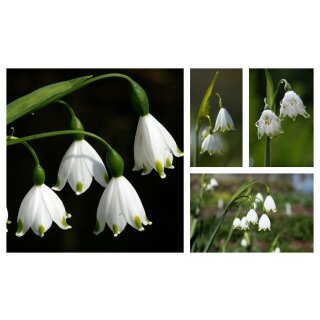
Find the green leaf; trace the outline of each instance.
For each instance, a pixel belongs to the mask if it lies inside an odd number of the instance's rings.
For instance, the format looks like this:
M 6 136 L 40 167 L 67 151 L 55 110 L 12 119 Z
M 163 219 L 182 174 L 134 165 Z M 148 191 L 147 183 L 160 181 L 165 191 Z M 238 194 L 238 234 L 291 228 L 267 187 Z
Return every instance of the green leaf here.
M 201 125 L 204 118 L 209 115 L 210 108 L 209 103 L 211 97 L 213 93 L 213 89 L 217 78 L 219 73 L 217 70 L 206 92 L 205 93 L 201 103 L 199 109 L 196 126 L 196 131 L 198 131 Z
M 272 106 L 274 99 L 274 90 L 273 81 L 271 76 L 268 70 L 266 69 L 265 68 L 266 84 L 266 93 L 267 103 L 270 108 L 272 108 Z
M 21 117 L 27 114 L 34 112 L 47 105 L 79 89 L 85 85 L 87 80 L 94 77 L 90 75 L 69 80 L 48 85 L 34 91 L 12 102 L 7 105 L 7 125 Z

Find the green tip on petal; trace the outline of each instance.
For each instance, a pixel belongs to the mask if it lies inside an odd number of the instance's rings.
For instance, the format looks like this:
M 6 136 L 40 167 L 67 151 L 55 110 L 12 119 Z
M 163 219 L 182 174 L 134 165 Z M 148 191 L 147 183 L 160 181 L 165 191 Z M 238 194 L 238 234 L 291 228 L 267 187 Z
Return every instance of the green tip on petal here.
M 78 195 L 82 192 L 83 188 L 83 184 L 80 182 L 78 182 L 76 186 L 76 190 L 77 190 L 76 194 Z
M 164 172 L 164 169 L 162 164 L 158 159 L 155 163 L 156 169 L 158 173 L 161 178 L 165 178 L 166 176 Z
M 145 164 L 143 162 L 142 167 L 142 172 L 145 173 L 147 172 L 147 168 Z
M 139 216 L 135 216 L 134 218 L 134 222 L 138 230 L 141 231 L 145 229 L 142 227 L 142 225 L 141 218 Z
M 45 227 L 42 225 L 40 225 L 38 229 L 40 237 L 43 237 L 45 232 Z
M 114 237 L 116 237 L 120 234 L 118 225 L 114 224 L 113 224 L 112 228 L 114 233 Z
M 104 177 L 105 182 L 108 183 L 109 183 L 109 179 L 108 174 L 105 174 Z
M 61 181 L 60 183 L 60 179 L 61 178 L 57 177 L 57 181 L 55 185 L 52 187 L 55 189 L 60 187 Z
M 173 166 L 171 160 L 168 158 L 166 158 L 166 167 L 169 168 L 173 168 Z
M 66 216 L 62 218 L 61 222 L 63 226 L 67 228 L 71 228 L 70 224 L 69 226 L 66 220 L 68 218 L 68 214 L 66 214 Z
M 19 219 L 18 222 L 16 234 L 18 235 L 18 234 L 22 233 L 23 229 L 23 224 L 21 219 Z
M 100 228 L 100 224 L 97 218 L 94 231 L 95 235 L 96 234 L 99 232 Z
M 147 224 L 150 225 L 153 223 L 148 219 L 146 215 L 145 214 L 145 219 Z
M 183 152 L 178 148 L 180 147 L 176 146 L 177 153 L 181 155 L 183 155 Z

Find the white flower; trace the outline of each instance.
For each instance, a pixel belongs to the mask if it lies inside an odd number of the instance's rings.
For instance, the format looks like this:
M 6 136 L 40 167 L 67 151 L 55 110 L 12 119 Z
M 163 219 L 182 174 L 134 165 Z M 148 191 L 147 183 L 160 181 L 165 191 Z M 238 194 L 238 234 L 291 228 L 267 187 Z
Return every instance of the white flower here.
M 202 140 L 204 140 L 207 136 L 209 133 L 209 128 L 205 128 L 207 129 L 203 129 L 201 135 Z
M 258 216 L 255 210 L 254 209 L 250 209 L 246 216 L 246 218 L 248 222 L 249 223 L 255 224 L 254 225 L 258 223 Z
M 147 225 L 152 223 L 147 218 L 141 201 L 136 191 L 130 183 L 123 175 L 119 177 L 113 177 L 110 181 L 102 195 L 98 206 L 96 227 L 95 230 L 95 235 L 100 233 L 104 230 L 106 222 L 113 232 L 115 237 L 121 233 L 125 227 L 127 223 L 133 227 L 140 231 L 144 230 L 143 225 Z
M 261 204 L 264 200 L 263 195 L 261 193 L 257 193 L 255 197 L 255 202 L 257 203 L 261 202 Z
M 259 222 L 259 226 L 258 231 L 264 230 L 263 231 L 267 230 L 271 230 L 271 223 L 269 217 L 265 214 L 264 214 L 260 217 Z
M 6 224 L 11 224 L 11 221 L 9 219 L 8 211 L 6 208 Z M 8 233 L 8 230 L 7 231 Z
M 273 199 L 270 195 L 268 195 L 265 200 L 264 203 L 264 207 L 267 212 L 271 211 L 272 210 L 273 212 L 277 212 L 276 204 L 275 203 Z
M 271 252 L 276 253 L 281 253 L 281 251 L 279 247 L 277 247 Z
M 221 107 L 219 112 L 215 123 L 214 132 L 218 131 L 220 129 L 221 132 L 229 131 L 231 130 L 235 130 L 235 127 L 232 119 L 230 115 L 226 109 Z
M 233 229 L 240 229 L 241 222 L 239 218 L 235 218 L 233 221 Z
M 218 183 L 216 179 L 212 178 L 211 177 L 210 181 L 206 186 L 206 191 L 210 191 L 214 190 L 214 187 L 218 186 Z
M 201 147 L 200 154 L 203 154 L 206 150 L 211 156 L 214 154 L 222 154 L 221 144 L 219 136 L 217 134 L 211 133 L 213 134 L 209 134 L 202 143 Z
M 43 185 L 34 185 L 29 191 L 22 201 L 17 218 L 18 225 L 16 235 L 20 237 L 24 235 L 29 230 L 30 226 L 36 235 L 43 237 L 45 233 L 51 226 L 53 220 L 60 228 L 65 230 L 72 227 L 67 224 L 66 219 L 71 217 L 71 215 L 67 213 L 63 204 L 59 197 L 46 185 L 42 184 Z
M 299 96 L 293 91 L 287 91 L 284 96 L 284 97 L 280 103 L 280 116 L 281 118 L 287 116 L 295 120 L 295 118 L 299 115 L 301 115 L 306 118 L 309 118 L 310 116 L 306 111 L 303 102 Z
M 261 139 L 264 134 L 269 137 L 272 138 L 277 136 L 283 132 L 281 128 L 281 124 L 280 120 L 273 111 L 269 110 L 264 110 L 261 115 L 259 120 L 255 124 L 257 128 L 258 132 L 258 138 Z
M 248 245 L 246 239 L 242 238 L 241 242 L 241 246 L 246 248 Z
M 164 168 L 168 168 L 170 169 L 174 168 L 172 164 L 174 154 L 177 157 L 183 156 L 183 154 L 178 147 L 174 139 L 162 124 L 158 122 L 150 113 L 144 116 L 140 116 L 138 126 L 136 132 L 134 144 L 134 158 L 135 164 L 133 170 L 137 171 L 141 169 L 143 175 L 150 173 L 152 169 L 156 169 L 161 178 L 165 178 Z
M 241 230 L 245 230 L 249 229 L 249 224 L 246 217 L 243 217 L 240 222 L 240 228 Z
M 87 190 L 90 186 L 92 181 L 93 176 L 97 182 L 103 186 L 106 186 L 108 179 L 107 171 L 103 162 L 98 154 L 88 142 L 83 139 L 81 140 L 75 140 L 68 149 L 61 162 L 58 173 L 57 184 L 51 188 L 58 191 L 62 190 L 68 180 L 71 187 L 77 195 L 79 195 Z

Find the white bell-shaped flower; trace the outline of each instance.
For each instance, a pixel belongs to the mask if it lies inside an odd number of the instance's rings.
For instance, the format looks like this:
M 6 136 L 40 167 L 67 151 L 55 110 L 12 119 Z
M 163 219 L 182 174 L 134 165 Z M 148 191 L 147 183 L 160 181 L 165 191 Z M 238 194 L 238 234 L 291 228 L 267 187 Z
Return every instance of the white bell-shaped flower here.
M 261 193 L 257 193 L 255 197 L 255 202 L 258 203 L 263 203 L 264 199 L 262 194 Z
M 268 109 L 263 111 L 261 115 L 259 120 L 255 124 L 257 128 L 258 134 L 258 138 L 261 139 L 263 135 L 265 135 L 271 138 L 275 137 L 279 135 L 283 132 L 281 128 L 281 124 L 280 120 L 273 111 L 272 111 Z
M 267 212 L 268 212 L 272 210 L 273 212 L 277 212 L 276 204 L 275 203 L 272 197 L 270 196 L 272 195 L 267 195 L 267 196 L 264 202 L 264 207 L 266 211 Z
M 250 209 L 247 214 L 246 217 L 247 220 L 249 224 L 251 223 L 255 225 L 256 224 L 258 223 L 258 216 L 255 210 L 254 209 Z
M 245 238 L 242 238 L 241 242 L 241 246 L 245 248 L 249 247 L 248 246 L 248 244 Z
M 249 229 L 249 225 L 248 221 L 246 217 L 242 217 L 241 221 L 240 222 L 240 228 L 241 230 L 245 230 Z
M 235 218 L 233 221 L 233 229 L 240 229 L 241 225 L 241 222 L 239 218 Z
M 277 247 L 271 252 L 274 253 L 281 253 L 281 249 L 278 247 Z
M 218 186 L 218 183 L 216 179 L 212 178 L 211 178 L 208 184 L 207 183 L 205 187 L 206 191 L 210 191 L 214 190 L 215 187 Z
M 201 147 L 200 154 L 202 154 L 207 151 L 211 156 L 214 154 L 222 154 L 222 151 L 220 139 L 219 135 L 214 133 L 212 133 L 208 135 L 202 143 Z
M 75 193 L 79 195 L 87 190 L 90 186 L 92 181 L 92 177 L 101 185 L 105 187 L 107 185 L 108 175 L 104 163 L 98 154 L 88 142 L 83 139 L 81 140 L 75 140 L 68 149 L 61 162 L 58 173 L 57 183 L 52 189 L 59 191 L 63 189 L 67 181 Z
M 281 118 L 287 116 L 295 120 L 295 118 L 299 115 L 300 115 L 306 118 L 308 118 L 311 116 L 306 112 L 306 108 L 304 105 L 302 100 L 301 99 L 294 91 L 291 90 L 286 92 L 281 102 L 280 103 L 280 116 Z
M 222 132 L 230 131 L 231 130 L 235 130 L 235 127 L 232 119 L 229 113 L 224 107 L 220 108 L 215 124 L 214 131 L 215 132 L 219 130 Z
M 259 224 L 258 231 L 262 231 L 261 230 L 265 231 L 268 230 L 266 229 L 271 230 L 271 223 L 269 218 L 265 213 L 263 214 L 262 215 L 259 220 Z
M 165 178 L 166 176 L 164 168 L 174 169 L 172 164 L 173 160 L 173 155 L 177 157 L 183 156 L 183 152 L 181 152 L 173 138 L 164 126 L 149 113 L 144 116 L 140 116 L 136 132 L 134 144 L 134 158 L 135 164 L 133 170 L 137 171 L 142 170 L 143 175 L 150 173 L 152 169 L 155 169 L 159 174 L 161 178 Z
M 140 231 L 144 230 L 143 225 L 148 225 L 152 223 L 147 218 L 146 214 L 140 199 L 136 191 L 130 183 L 123 175 L 119 177 L 114 177 L 111 179 L 101 197 L 98 207 L 95 234 L 101 233 L 104 229 L 106 223 L 113 232 L 115 237 L 121 233 L 125 227 L 127 223 L 136 229 Z
M 65 230 L 71 228 L 66 221 L 66 219 L 72 216 L 67 213 L 63 204 L 59 197 L 47 186 L 44 184 L 39 185 L 34 185 L 23 199 L 19 211 L 17 219 L 18 225 L 16 235 L 21 237 L 29 230 L 30 226 L 36 235 L 43 237 L 45 233 L 51 226 L 53 220 L 60 228 Z

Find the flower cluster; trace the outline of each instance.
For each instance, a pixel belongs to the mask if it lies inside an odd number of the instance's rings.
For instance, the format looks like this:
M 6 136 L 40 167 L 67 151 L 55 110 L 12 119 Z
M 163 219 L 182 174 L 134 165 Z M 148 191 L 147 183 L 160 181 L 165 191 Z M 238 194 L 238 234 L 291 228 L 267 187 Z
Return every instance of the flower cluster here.
M 216 93 L 219 98 L 219 103 L 220 109 L 218 115 L 216 119 L 214 128 L 211 127 L 211 120 L 210 116 L 207 116 L 209 120 L 209 128 L 202 133 L 202 139 L 203 139 L 201 147 L 200 154 L 202 154 L 207 151 L 211 156 L 215 154 L 221 155 L 223 153 L 221 139 L 218 133 L 219 131 L 223 133 L 232 130 L 236 130 L 232 119 L 228 111 L 223 107 L 222 102 L 220 95 Z
M 273 199 L 269 193 L 263 202 L 262 193 L 258 193 L 255 198 L 256 203 L 261 201 L 263 204 L 263 212 L 259 219 L 259 217 L 254 206 L 252 202 L 251 207 L 247 214 L 241 218 L 237 217 L 233 220 L 233 229 L 248 230 L 250 227 L 250 225 L 258 225 L 258 231 L 262 231 L 271 230 L 271 222 L 267 214 L 271 211 L 276 212 L 277 210 L 276 205 Z
M 66 220 L 72 216 L 66 210 L 61 200 L 54 191 L 61 191 L 67 183 L 78 196 L 88 190 L 94 178 L 101 186 L 105 188 L 100 200 L 97 211 L 96 227 L 94 233 L 99 234 L 104 230 L 106 223 L 113 232 L 115 237 L 123 231 L 127 224 L 140 231 L 144 230 L 144 226 L 152 224 L 148 219 L 139 196 L 130 182 L 123 176 L 124 166 L 121 156 L 102 138 L 90 133 L 90 135 L 96 137 L 107 146 L 107 165 L 112 177 L 110 182 L 106 167 L 98 154 L 94 149 L 84 138 L 86 134 L 80 121 L 75 115 L 71 106 L 71 122 L 70 129 L 78 132 L 73 134 L 74 140 L 62 159 L 58 172 L 57 183 L 52 187 L 53 191 L 45 184 L 45 173 L 35 155 L 36 164 L 33 174 L 34 185 L 23 199 L 18 214 L 16 236 L 23 236 L 31 228 L 37 235 L 43 237 L 54 221 L 62 229 L 71 229 Z M 165 178 L 164 168 L 173 169 L 173 156 L 179 157 L 183 155 L 173 138 L 164 126 L 148 112 L 148 100 L 142 88 L 135 83 L 131 83 L 135 91 L 133 99 L 134 107 L 138 110 L 140 117 L 134 141 L 134 170 L 142 170 L 143 175 L 149 174 L 152 169 L 156 170 L 161 178 Z M 66 105 L 66 103 L 60 101 L 60 103 Z
M 286 91 L 283 98 L 280 103 L 280 109 L 279 116 L 272 110 L 274 106 L 268 106 L 265 98 L 265 107 L 259 119 L 255 124 L 257 128 L 258 139 L 261 139 L 263 135 L 265 135 L 270 138 L 276 137 L 284 132 L 281 127 L 281 122 L 286 116 L 294 120 L 299 114 L 305 118 L 309 118 L 310 116 L 306 111 L 306 107 L 301 99 L 291 88 L 291 87 L 285 79 L 281 79 L 280 83 L 285 83 L 285 89 Z

